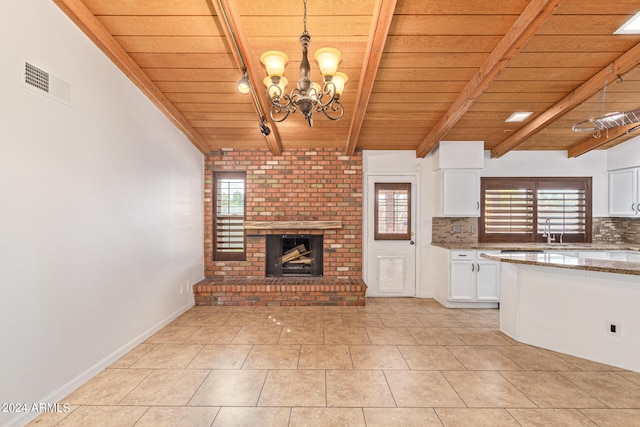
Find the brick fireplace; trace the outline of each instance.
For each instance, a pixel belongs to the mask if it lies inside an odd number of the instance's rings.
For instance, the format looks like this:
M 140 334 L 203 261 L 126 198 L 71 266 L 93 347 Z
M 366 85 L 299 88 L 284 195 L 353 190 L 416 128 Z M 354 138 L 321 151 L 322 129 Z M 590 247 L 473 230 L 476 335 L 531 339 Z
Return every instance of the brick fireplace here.
M 196 302 L 206 304 L 231 302 L 261 304 L 276 303 L 274 295 L 250 295 L 250 301 L 237 295 L 230 295 L 205 286 L 251 283 L 259 287 L 266 279 L 266 235 L 322 235 L 322 278 L 304 278 L 305 287 L 318 295 L 299 295 L 307 300 L 279 299 L 280 303 L 292 304 L 297 303 L 311 304 L 315 302 L 343 304 L 354 301 L 355 295 L 363 305 L 365 285 L 362 281 L 362 157 L 360 151 L 349 157 L 336 150 L 286 150 L 280 157 L 263 150 L 237 150 L 212 152 L 205 158 L 205 281 L 195 286 L 196 291 Z M 254 225 L 245 230 L 246 256 L 245 261 L 218 261 L 213 259 L 213 173 L 220 171 L 242 171 L 246 172 L 245 221 Z M 318 294 L 318 288 L 326 284 L 331 287 L 329 293 Z M 269 224 L 264 227 L 255 226 L 261 223 Z

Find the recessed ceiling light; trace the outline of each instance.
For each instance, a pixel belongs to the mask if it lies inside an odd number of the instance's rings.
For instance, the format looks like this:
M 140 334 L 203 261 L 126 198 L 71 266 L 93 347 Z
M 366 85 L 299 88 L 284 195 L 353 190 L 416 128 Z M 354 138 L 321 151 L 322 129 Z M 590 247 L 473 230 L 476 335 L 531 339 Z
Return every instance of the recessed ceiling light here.
M 615 31 L 614 34 L 640 34 L 640 11 L 631 18 Z
M 505 120 L 505 122 L 521 122 L 525 120 L 534 113 L 532 112 L 514 112 L 510 117 Z

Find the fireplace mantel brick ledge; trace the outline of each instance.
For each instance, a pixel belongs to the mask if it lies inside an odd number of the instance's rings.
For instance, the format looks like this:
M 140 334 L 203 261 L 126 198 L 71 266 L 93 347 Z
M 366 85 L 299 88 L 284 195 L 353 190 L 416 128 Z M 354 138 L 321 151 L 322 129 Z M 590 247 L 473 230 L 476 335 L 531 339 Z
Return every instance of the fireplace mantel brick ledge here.
M 203 306 L 216 305 L 245 306 L 364 306 L 367 286 L 362 279 L 340 279 L 324 277 L 316 278 L 298 277 L 237 278 L 205 279 L 193 286 L 196 305 Z
M 245 229 L 258 230 L 272 230 L 277 229 L 296 230 L 300 229 L 317 230 L 338 229 L 342 228 L 342 221 L 244 221 L 243 225 Z

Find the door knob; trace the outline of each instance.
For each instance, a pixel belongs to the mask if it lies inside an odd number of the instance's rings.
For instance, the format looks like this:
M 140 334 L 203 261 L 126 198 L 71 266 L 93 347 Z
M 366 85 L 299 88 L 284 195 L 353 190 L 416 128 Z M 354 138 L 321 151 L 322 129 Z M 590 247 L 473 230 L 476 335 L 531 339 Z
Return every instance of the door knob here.
M 416 243 L 412 240 L 408 243 L 410 243 L 410 245 L 414 245 Z

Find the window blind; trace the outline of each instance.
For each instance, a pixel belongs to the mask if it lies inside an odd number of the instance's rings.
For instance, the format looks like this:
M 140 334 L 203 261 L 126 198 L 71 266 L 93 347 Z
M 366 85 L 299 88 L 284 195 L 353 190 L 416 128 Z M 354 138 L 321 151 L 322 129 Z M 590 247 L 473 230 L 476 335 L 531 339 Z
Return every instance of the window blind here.
M 242 252 L 244 249 L 244 239 L 243 218 L 241 218 L 230 216 L 218 216 L 216 222 L 216 243 L 218 252 Z
M 496 234 L 505 233 L 509 234 L 518 233 L 530 233 L 533 231 L 534 221 L 533 217 L 534 205 L 533 190 L 525 188 L 523 189 L 489 189 L 485 190 L 484 200 L 485 208 L 485 233 L 490 234 Z
M 591 177 L 542 177 L 540 178 L 481 178 L 481 213 L 478 238 L 480 242 L 543 242 L 548 240 L 547 231 L 549 230 L 554 242 L 591 242 Z
M 375 183 L 375 198 L 374 219 L 375 223 L 374 234 L 374 239 L 379 240 L 411 240 L 411 183 Z
M 221 173 L 216 176 L 216 202 L 215 206 L 216 210 L 215 221 L 215 258 L 228 260 L 243 259 L 245 250 L 244 227 L 243 228 L 245 209 L 245 181 L 244 176 L 238 176 L 238 174 L 227 174 Z
M 578 234 L 585 233 L 587 211 L 585 190 L 571 189 L 566 190 L 560 189 L 547 190 L 539 189 L 537 193 L 538 207 L 538 218 L 537 225 L 538 233 L 544 233 L 546 225 L 548 222 L 551 233 Z

